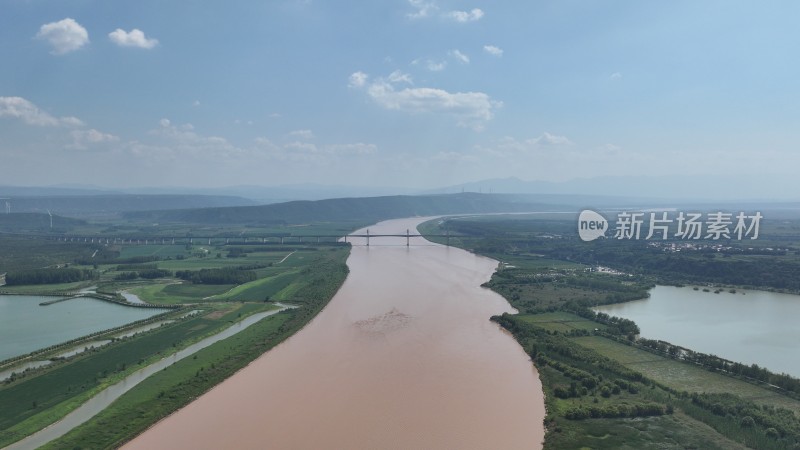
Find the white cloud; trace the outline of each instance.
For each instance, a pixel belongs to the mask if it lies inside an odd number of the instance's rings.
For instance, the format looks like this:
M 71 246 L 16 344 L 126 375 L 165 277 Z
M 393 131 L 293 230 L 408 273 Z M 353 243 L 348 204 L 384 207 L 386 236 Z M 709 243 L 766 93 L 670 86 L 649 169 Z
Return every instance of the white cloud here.
M 8 117 L 18 119 L 29 125 L 42 126 L 82 126 L 83 122 L 74 117 L 65 117 L 57 118 L 46 112 L 41 110 L 33 103 L 21 97 L 0 97 L 0 117 Z
M 555 135 L 545 132 L 541 136 L 526 141 L 534 145 L 554 146 L 561 145 L 571 145 L 572 143 L 567 137 Z
M 489 95 L 482 92 L 458 92 L 452 93 L 442 89 L 423 87 L 397 89 L 390 79 L 379 78 L 364 86 L 369 97 L 379 105 L 387 109 L 415 113 L 445 114 L 455 117 L 458 125 L 472 128 L 478 130 L 482 129 L 485 123 L 493 118 L 495 109 L 502 106 L 501 102 L 492 100 Z
M 158 45 L 159 41 L 153 38 L 147 38 L 144 33 L 138 29 L 134 29 L 129 32 L 127 32 L 119 28 L 108 34 L 111 41 L 119 46 L 140 48 L 145 49 L 151 49 Z
M 440 14 L 436 14 L 440 9 L 438 5 L 433 1 L 419 0 L 408 0 L 408 3 L 414 8 L 413 12 L 406 14 L 409 19 L 424 19 L 436 16 L 461 23 L 473 22 L 479 20 L 484 16 L 484 12 L 480 8 L 475 8 L 469 11 L 461 11 L 457 10 L 441 12 Z
M 330 160 L 330 156 L 359 155 L 365 155 L 377 153 L 377 146 L 373 144 L 360 143 L 341 144 L 337 144 L 318 146 L 312 143 L 306 142 L 296 141 L 285 144 L 283 148 L 290 151 L 293 155 L 304 154 L 303 160 L 309 160 L 312 155 L 317 162 L 325 160 Z
M 377 146 L 373 144 L 360 143 L 344 144 L 334 144 L 325 147 L 325 151 L 335 154 L 344 155 L 362 155 L 373 154 L 377 152 Z
M 443 70 L 446 68 L 447 64 L 445 61 L 441 61 L 427 60 L 426 64 L 426 68 L 430 71 L 434 72 L 438 72 Z
M 273 148 L 278 148 L 272 141 L 267 138 L 263 137 L 258 137 L 253 141 L 257 144 L 255 145 Z
M 553 154 L 552 149 L 557 148 L 570 148 L 573 144 L 571 140 L 564 136 L 555 135 L 545 132 L 538 137 L 521 140 L 510 137 L 504 137 L 497 143 L 490 147 L 479 147 L 479 150 L 494 157 L 513 158 L 525 155 L 548 156 Z
M 349 82 L 348 86 L 354 88 L 358 88 L 362 87 L 367 83 L 368 75 L 360 71 L 358 71 L 351 74 L 349 78 Z
M 73 149 L 86 149 L 94 145 L 105 143 L 119 142 L 119 137 L 111 134 L 103 133 L 95 129 L 91 129 L 89 130 L 73 130 L 70 134 L 72 141 L 72 143 L 66 147 Z
M 85 126 L 84 122 L 77 118 L 72 116 L 68 116 L 66 117 L 62 117 L 58 119 L 60 125 L 62 125 L 72 127 L 76 127 Z
M 354 157 L 359 157 L 376 153 L 377 145 L 359 142 L 355 143 L 324 145 L 317 145 L 311 142 L 297 141 L 289 142 L 282 145 L 277 145 L 267 138 L 260 137 L 255 139 L 255 147 L 252 153 L 271 160 L 293 163 L 312 163 L 319 166 L 333 165 L 345 160 L 350 160 Z
M 619 72 L 616 72 L 612 74 L 611 73 L 610 78 L 612 80 L 616 80 L 621 79 L 623 75 Z
M 457 49 L 452 50 L 448 53 L 452 57 L 462 63 L 467 64 L 471 61 L 470 60 L 468 56 Z
M 408 0 L 409 4 L 415 9 L 415 11 L 407 14 L 407 17 L 414 19 L 420 19 L 430 17 L 432 13 L 438 10 L 438 7 L 433 2 L 429 2 L 422 0 Z
M 388 75 L 388 80 L 392 83 L 401 83 L 413 84 L 413 81 L 410 75 L 397 70 Z
M 479 158 L 477 156 L 473 155 L 450 151 L 441 151 L 431 157 L 432 162 L 433 161 L 455 163 L 472 163 L 479 162 Z
M 179 155 L 218 157 L 227 159 L 243 153 L 245 151 L 228 142 L 225 138 L 216 136 L 205 136 L 198 134 L 192 124 L 175 125 L 168 119 L 161 119 L 159 122 L 159 128 L 151 130 L 149 134 L 163 140 L 167 144 L 156 148 L 169 148 L 169 152 L 176 157 Z
M 65 54 L 79 49 L 89 43 L 89 37 L 86 29 L 71 18 L 66 18 L 61 21 L 43 24 L 35 37 L 47 41 L 53 48 L 52 53 L 58 55 Z
M 284 145 L 285 149 L 297 152 L 306 153 L 311 154 L 318 153 L 319 150 L 315 144 L 306 142 L 294 141 L 296 142 L 291 142 Z
M 192 104 L 193 107 L 197 107 L 201 106 L 201 102 L 199 100 L 195 100 Z
M 304 129 L 300 130 L 295 130 L 290 132 L 289 135 L 296 138 L 307 140 L 313 139 L 315 137 L 312 131 L 307 129 Z
M 600 146 L 596 149 L 600 151 L 600 152 L 609 156 L 615 156 L 621 154 L 622 148 L 616 145 L 608 143 Z
M 499 56 L 497 57 L 503 56 L 504 50 L 500 48 L 493 45 L 484 45 L 483 47 L 484 51 L 494 56 Z
M 481 9 L 475 8 L 470 11 L 451 11 L 444 14 L 444 17 L 454 20 L 460 23 L 464 23 L 471 22 L 479 20 L 484 16 L 484 12 Z

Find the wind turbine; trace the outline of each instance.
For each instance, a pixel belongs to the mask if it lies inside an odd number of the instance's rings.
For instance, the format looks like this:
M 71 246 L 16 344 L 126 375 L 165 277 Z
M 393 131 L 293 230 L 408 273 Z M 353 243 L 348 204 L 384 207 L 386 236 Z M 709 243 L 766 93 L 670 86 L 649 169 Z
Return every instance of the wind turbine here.
M 54 228 L 53 227 L 53 218 L 51 213 L 49 209 L 47 210 L 50 220 L 50 229 Z

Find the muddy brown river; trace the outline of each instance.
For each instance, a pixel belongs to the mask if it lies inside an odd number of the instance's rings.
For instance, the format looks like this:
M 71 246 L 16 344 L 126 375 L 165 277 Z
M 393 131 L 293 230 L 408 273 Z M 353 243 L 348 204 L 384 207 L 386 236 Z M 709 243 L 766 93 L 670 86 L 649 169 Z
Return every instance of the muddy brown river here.
M 372 238 L 368 248 L 362 239 L 350 238 L 354 245 L 348 263 L 351 271 L 343 286 L 323 311 L 302 330 L 175 414 L 166 418 L 126 445 L 124 449 L 265 449 L 540 449 L 543 438 L 544 401 L 538 374 L 517 341 L 488 318 L 513 309 L 501 296 L 479 286 L 491 276 L 498 262 L 461 250 L 412 239 L 412 246 L 405 247 L 405 238 Z M 386 221 L 369 227 L 371 234 L 414 232 L 422 218 Z

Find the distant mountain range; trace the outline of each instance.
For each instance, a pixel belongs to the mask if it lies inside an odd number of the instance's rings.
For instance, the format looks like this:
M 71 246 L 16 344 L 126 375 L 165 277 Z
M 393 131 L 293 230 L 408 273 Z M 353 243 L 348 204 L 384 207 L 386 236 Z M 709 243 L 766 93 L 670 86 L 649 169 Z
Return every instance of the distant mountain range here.
M 653 201 L 658 200 L 701 202 L 754 200 L 769 201 L 783 201 L 800 200 L 800 180 L 795 176 L 782 175 L 766 176 L 754 176 L 732 175 L 727 176 L 711 175 L 704 176 L 693 175 L 657 176 L 638 175 L 640 176 L 613 176 L 577 179 L 561 182 L 539 181 L 526 181 L 516 178 L 490 179 L 423 191 L 421 194 L 435 194 L 463 192 L 577 195 L 603 196 Z
M 491 179 L 426 190 L 388 187 L 365 187 L 315 184 L 311 183 L 276 186 L 236 186 L 216 188 L 156 187 L 110 189 L 88 185 L 61 185 L 45 187 L 26 187 L 0 186 L 0 213 L 6 212 L 3 198 L 10 198 L 12 212 L 45 212 L 74 217 L 84 217 L 135 211 L 148 211 L 140 218 L 157 211 L 250 206 L 291 202 L 283 211 L 290 214 L 287 220 L 305 222 L 304 216 L 295 214 L 307 204 L 293 202 L 363 197 L 380 198 L 412 214 L 444 214 L 441 209 L 420 206 L 419 212 L 399 200 L 414 195 L 429 199 L 416 203 L 432 205 L 436 202 L 427 197 L 445 194 L 473 193 L 478 194 L 519 194 L 512 203 L 526 203 L 596 208 L 609 207 L 651 207 L 696 204 L 746 204 L 755 207 L 767 203 L 788 203 L 800 200 L 800 179 L 789 176 L 700 176 L 694 175 L 654 176 L 615 176 L 578 179 L 561 182 L 527 181 L 516 178 Z M 224 221 L 225 211 L 192 213 L 207 220 L 216 213 L 218 221 Z M 247 220 L 254 220 L 257 214 L 249 216 L 246 209 L 233 213 Z M 487 207 L 475 209 L 463 203 L 464 212 L 488 212 Z M 172 212 L 162 216 L 177 219 L 180 213 Z M 496 202 L 509 203 L 509 198 L 495 197 Z M 370 204 L 371 210 L 380 210 L 380 205 Z M 329 217 L 327 213 L 314 217 Z M 363 212 L 358 217 L 367 217 Z
M 760 200 L 777 201 L 800 200 L 800 179 L 789 175 L 751 176 L 733 175 L 611 176 L 575 179 L 561 182 L 541 181 L 527 181 L 516 178 L 500 178 L 483 180 L 430 189 L 422 189 L 380 186 L 370 187 L 306 183 L 272 186 L 237 186 L 206 188 L 180 187 L 149 187 L 112 189 L 89 185 L 58 185 L 46 187 L 26 187 L 0 186 L 0 197 L 131 195 L 162 195 L 236 197 L 244 198 L 259 204 L 275 203 L 296 200 L 318 200 L 335 198 L 410 195 L 451 194 L 460 192 L 583 196 L 597 196 L 644 200 L 721 201 Z
M 225 196 L 195 195 L 128 195 L 122 194 L 110 195 L 106 194 L 100 195 L 86 193 L 77 195 L 44 195 L 48 190 L 43 190 L 42 195 L 34 196 L 11 196 L 0 191 L 0 214 L 6 213 L 6 201 L 13 213 L 51 213 L 57 215 L 73 217 L 83 217 L 115 214 L 127 211 L 156 210 L 170 210 L 190 208 L 223 207 L 228 206 L 248 206 L 258 204 L 252 200 L 239 197 Z
M 363 187 L 306 183 L 300 184 L 273 186 L 238 186 L 207 188 L 175 187 L 148 187 L 111 189 L 88 185 L 60 185 L 41 187 L 0 186 L 0 198 L 7 197 L 101 196 L 140 195 L 204 196 L 221 197 L 237 197 L 248 199 L 251 203 L 264 204 L 298 200 L 318 200 L 331 198 L 360 197 L 417 194 L 418 190 L 406 188 L 382 187 Z

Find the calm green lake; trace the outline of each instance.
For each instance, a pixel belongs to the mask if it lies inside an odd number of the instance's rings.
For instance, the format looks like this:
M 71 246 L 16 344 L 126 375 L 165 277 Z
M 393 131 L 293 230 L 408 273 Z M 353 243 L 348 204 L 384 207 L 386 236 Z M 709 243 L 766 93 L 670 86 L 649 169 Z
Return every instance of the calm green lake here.
M 40 306 L 39 303 L 56 299 L 55 297 L 0 295 L 0 360 L 23 354 L 58 343 L 153 316 L 167 310 L 128 307 L 90 298 L 79 298 L 57 303 L 47 306 Z
M 607 314 L 631 319 L 639 325 L 643 337 L 664 340 L 697 351 L 716 355 L 734 361 L 762 366 L 776 372 L 784 372 L 800 378 L 800 328 L 797 321 L 800 316 L 800 296 L 761 291 L 741 290 L 731 293 L 726 290 L 720 293 L 696 291 L 691 287 L 658 286 L 651 290 L 649 299 L 594 308 Z

